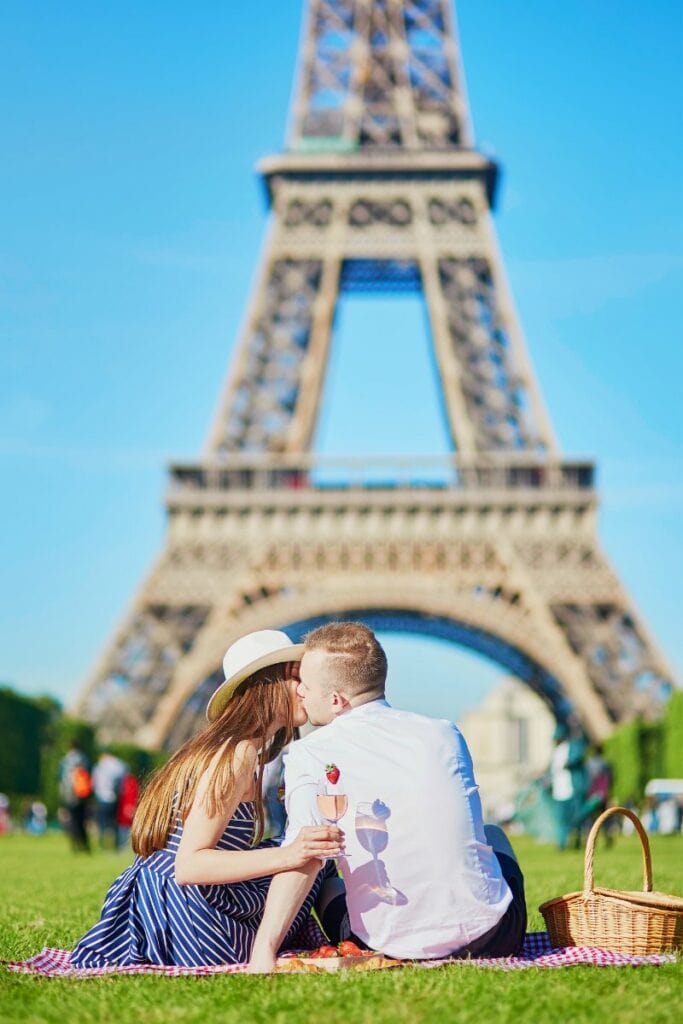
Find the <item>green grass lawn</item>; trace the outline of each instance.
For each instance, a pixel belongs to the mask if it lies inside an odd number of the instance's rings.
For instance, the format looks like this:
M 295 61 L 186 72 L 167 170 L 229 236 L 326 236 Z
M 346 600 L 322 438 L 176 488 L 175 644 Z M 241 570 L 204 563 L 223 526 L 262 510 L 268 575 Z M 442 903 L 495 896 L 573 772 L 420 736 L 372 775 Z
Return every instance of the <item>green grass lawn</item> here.
M 163 978 L 150 976 L 97 978 L 85 980 L 49 979 L 12 974 L 0 967 L 0 1020 L 76 1024 L 83 1022 L 212 1022 L 250 1024 L 319 1021 L 323 1024 L 365 1024 L 439 1022 L 573 1022 L 673 1022 L 682 1018 L 683 964 L 654 968 L 574 968 L 506 973 L 457 964 L 428 971 L 397 970 L 364 975 L 247 977 L 234 976 Z M 23 959 L 47 946 L 68 948 L 96 921 L 107 885 L 131 861 L 128 854 L 71 855 L 63 836 L 53 835 L 40 839 L 15 835 L 0 839 L 0 959 Z M 526 877 L 531 930 L 543 930 L 543 921 L 536 908 L 543 899 L 581 888 L 583 853 L 569 851 L 563 854 L 523 838 L 515 842 Z M 621 838 L 611 850 L 597 850 L 596 882 L 613 887 L 640 888 L 641 872 L 638 840 Z M 653 838 L 654 888 L 675 893 L 683 889 L 683 837 Z

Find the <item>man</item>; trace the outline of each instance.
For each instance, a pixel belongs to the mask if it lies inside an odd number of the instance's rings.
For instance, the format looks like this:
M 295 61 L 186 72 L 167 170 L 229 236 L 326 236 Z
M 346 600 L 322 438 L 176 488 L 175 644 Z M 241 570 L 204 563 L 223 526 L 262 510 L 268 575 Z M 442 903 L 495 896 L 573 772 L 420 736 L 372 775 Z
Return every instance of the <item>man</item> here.
M 74 738 L 70 740 L 67 752 L 61 760 L 59 766 L 59 785 L 60 801 L 66 813 L 66 826 L 74 851 L 90 852 L 89 840 L 86 825 L 86 821 L 89 799 L 92 792 L 92 783 L 88 763 L 78 740 Z
M 450 723 L 392 708 L 385 699 L 386 655 L 372 631 L 362 624 L 343 622 L 324 626 L 307 635 L 300 668 L 299 692 L 312 725 L 324 726 L 293 744 L 285 761 L 285 789 L 289 823 L 284 843 L 292 842 L 303 825 L 319 824 L 318 794 L 346 797 L 348 806 L 339 823 L 345 834 L 345 856 L 340 857 L 352 935 L 370 948 L 398 958 L 440 958 L 449 955 L 512 955 L 520 949 L 526 927 L 523 878 L 503 830 L 483 825 L 481 806 L 469 753 L 460 732 Z M 272 970 L 279 945 L 320 868 L 317 860 L 299 870 L 279 874 L 272 880 L 263 919 L 253 949 L 250 970 L 258 974 Z M 329 818 L 329 800 L 321 805 Z
M 126 764 L 109 750 L 103 750 L 92 772 L 93 787 L 96 803 L 96 816 L 100 846 L 103 848 L 108 845 L 115 850 L 118 846 L 117 809 L 120 787 L 127 770 Z
M 558 722 L 554 731 L 553 738 L 556 744 L 552 755 L 550 767 L 551 791 L 555 806 L 557 825 L 557 838 L 558 848 L 562 850 L 567 848 L 572 830 L 574 833 L 574 844 L 577 849 L 580 843 L 580 828 L 586 812 L 584 806 L 586 796 L 587 774 L 584 759 L 586 746 L 583 736 L 579 734 L 572 737 L 566 723 Z

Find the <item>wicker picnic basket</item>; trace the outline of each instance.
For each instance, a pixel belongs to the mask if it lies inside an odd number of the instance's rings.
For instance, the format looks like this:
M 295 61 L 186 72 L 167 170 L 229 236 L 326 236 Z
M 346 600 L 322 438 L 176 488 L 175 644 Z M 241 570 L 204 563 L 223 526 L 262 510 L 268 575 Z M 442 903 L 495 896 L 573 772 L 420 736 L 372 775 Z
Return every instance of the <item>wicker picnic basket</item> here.
M 648 837 L 638 817 L 625 807 L 612 807 L 602 813 L 592 826 L 586 844 L 583 891 L 569 894 L 547 901 L 540 906 L 554 948 L 570 946 L 591 946 L 631 955 L 643 955 L 667 952 L 683 947 L 683 898 L 652 891 L 652 865 Z M 643 892 L 612 890 L 594 886 L 593 875 L 594 844 L 601 825 L 613 814 L 622 814 L 632 821 L 640 838 L 643 852 L 644 878 Z

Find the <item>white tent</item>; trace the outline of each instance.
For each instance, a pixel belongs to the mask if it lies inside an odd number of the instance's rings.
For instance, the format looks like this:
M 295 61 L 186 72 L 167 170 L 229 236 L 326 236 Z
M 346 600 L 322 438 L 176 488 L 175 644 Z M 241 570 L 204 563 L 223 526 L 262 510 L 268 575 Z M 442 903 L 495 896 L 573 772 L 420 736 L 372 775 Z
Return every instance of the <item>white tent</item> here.
M 645 791 L 645 796 L 657 796 L 661 797 L 668 796 L 683 796 L 683 779 L 652 779 L 646 784 Z

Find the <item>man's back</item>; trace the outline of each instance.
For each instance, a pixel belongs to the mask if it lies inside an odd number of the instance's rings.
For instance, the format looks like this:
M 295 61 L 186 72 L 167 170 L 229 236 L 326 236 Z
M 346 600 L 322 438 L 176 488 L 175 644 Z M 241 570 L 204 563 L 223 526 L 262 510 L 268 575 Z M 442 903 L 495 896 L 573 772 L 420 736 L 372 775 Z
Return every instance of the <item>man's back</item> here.
M 375 701 L 354 708 L 293 745 L 287 758 L 285 777 L 289 823 L 286 841 L 291 841 L 302 826 L 321 820 L 315 801 L 317 787 L 325 782 L 326 767 L 333 763 L 339 770 L 339 780 L 329 791 L 347 794 L 349 807 L 339 823 L 345 833 L 348 858 L 341 859 L 352 930 L 371 947 L 399 957 L 439 957 L 462 947 L 491 930 L 503 916 L 511 898 L 497 859 L 485 839 L 479 796 L 467 747 L 458 730 L 450 723 L 391 708 L 385 701 Z
M 126 772 L 126 765 L 118 758 L 110 754 L 105 753 L 100 758 L 94 768 L 92 773 L 95 796 L 98 802 L 112 804 L 116 803 L 119 787 Z

